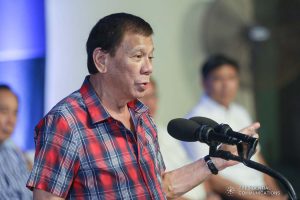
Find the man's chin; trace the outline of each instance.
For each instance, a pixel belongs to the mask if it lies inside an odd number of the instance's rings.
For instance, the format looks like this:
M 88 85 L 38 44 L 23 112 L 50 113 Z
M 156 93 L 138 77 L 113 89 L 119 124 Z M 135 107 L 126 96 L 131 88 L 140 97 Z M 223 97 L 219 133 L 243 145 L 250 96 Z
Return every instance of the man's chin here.
M 144 97 L 146 94 L 146 90 L 138 90 L 137 92 L 136 90 L 135 97 L 135 98 L 139 98 L 137 99 Z

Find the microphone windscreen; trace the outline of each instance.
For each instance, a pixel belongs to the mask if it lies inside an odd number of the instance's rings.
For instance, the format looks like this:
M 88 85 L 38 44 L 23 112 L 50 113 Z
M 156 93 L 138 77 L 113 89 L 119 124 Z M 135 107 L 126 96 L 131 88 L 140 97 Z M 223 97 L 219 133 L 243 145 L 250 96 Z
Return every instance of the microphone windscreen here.
M 197 137 L 196 136 L 196 131 L 199 126 L 196 122 L 187 119 L 181 118 L 177 118 L 172 120 L 168 123 L 167 129 L 169 134 L 173 137 L 177 139 L 182 141 L 193 142 L 198 141 Z
M 198 117 L 193 117 L 189 119 L 195 122 L 200 125 L 206 125 L 212 128 L 214 128 L 219 125 L 218 123 L 211 119 L 204 117 L 196 116 Z

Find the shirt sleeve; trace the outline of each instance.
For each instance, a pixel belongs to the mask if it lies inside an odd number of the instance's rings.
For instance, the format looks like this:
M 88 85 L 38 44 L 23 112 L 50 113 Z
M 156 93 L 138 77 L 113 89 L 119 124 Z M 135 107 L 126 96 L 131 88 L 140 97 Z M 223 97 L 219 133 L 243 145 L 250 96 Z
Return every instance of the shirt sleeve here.
M 37 126 L 35 130 L 35 138 L 36 148 L 34 165 L 27 183 L 27 187 L 32 190 L 35 188 L 43 190 L 64 198 L 67 196 L 71 185 L 79 167 L 78 154 L 78 146 L 75 133 L 71 129 L 67 122 L 66 118 L 59 113 L 46 116 Z

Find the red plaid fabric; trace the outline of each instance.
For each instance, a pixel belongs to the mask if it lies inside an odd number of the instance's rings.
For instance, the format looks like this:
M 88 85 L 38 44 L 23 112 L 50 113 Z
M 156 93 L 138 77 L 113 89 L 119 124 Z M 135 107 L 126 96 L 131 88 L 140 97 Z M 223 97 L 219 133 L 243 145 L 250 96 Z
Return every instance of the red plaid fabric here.
M 137 100 L 128 104 L 135 126 L 136 134 L 125 128 L 123 124 L 112 118 L 102 105 L 91 85 L 87 76 L 80 90 L 75 92 L 60 102 L 40 121 L 35 130 L 35 137 L 36 149 L 34 166 L 26 186 L 31 189 L 35 188 L 44 190 L 67 199 L 166 199 L 162 190 L 161 175 L 165 169 L 164 163 L 158 145 L 156 128 L 151 118 L 148 113 L 147 107 Z

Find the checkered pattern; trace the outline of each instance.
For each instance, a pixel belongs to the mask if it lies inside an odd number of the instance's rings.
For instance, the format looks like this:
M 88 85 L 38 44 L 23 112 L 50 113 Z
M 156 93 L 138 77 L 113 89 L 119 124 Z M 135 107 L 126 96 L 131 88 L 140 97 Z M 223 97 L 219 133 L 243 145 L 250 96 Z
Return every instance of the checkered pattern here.
M 157 140 L 156 128 L 145 106 L 137 100 L 129 103 L 128 104 L 135 126 L 136 134 L 125 128 L 123 124 L 112 118 L 102 105 L 91 85 L 87 76 L 80 90 L 75 92 L 60 102 L 40 121 L 35 130 L 36 153 L 34 166 L 26 186 L 31 189 L 38 188 L 67 199 L 166 199 L 162 190 L 161 175 L 165 168 Z

